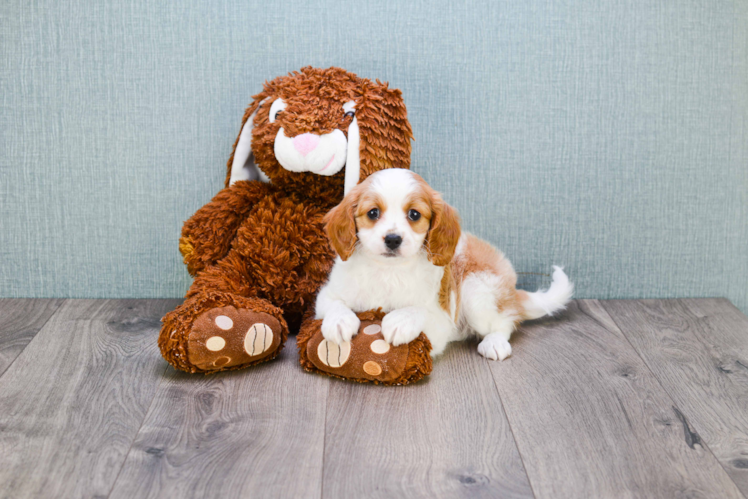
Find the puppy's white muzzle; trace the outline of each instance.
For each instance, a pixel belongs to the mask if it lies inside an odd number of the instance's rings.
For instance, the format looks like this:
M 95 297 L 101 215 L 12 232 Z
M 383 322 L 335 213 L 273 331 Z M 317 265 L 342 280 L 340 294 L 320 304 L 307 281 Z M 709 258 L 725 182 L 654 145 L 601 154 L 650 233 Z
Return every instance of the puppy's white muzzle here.
M 307 133 L 291 138 L 287 137 L 282 126 L 278 131 L 274 143 L 275 156 L 284 169 L 294 172 L 310 172 L 320 175 L 331 176 L 340 171 L 346 165 L 347 149 L 348 144 L 345 135 L 341 130 L 337 129 L 330 133 L 321 135 Z

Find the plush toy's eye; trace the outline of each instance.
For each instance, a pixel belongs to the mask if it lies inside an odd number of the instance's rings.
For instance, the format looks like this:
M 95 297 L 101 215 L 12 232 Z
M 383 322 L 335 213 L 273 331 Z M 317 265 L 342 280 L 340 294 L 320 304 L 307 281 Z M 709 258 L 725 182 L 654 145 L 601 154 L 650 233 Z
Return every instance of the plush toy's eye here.
M 408 213 L 408 217 L 412 222 L 418 221 L 421 217 L 421 213 L 414 209 L 410 209 Z
M 275 100 L 272 104 L 270 108 L 269 115 L 269 122 L 274 123 L 277 118 L 280 114 L 286 107 L 286 103 L 281 98 Z
M 379 218 L 380 212 L 378 208 L 374 208 L 370 210 L 367 213 L 368 218 L 372 220 L 376 220 Z
M 344 115 L 344 119 L 349 117 L 351 118 L 355 117 L 355 102 L 353 101 L 347 101 L 343 106 Z

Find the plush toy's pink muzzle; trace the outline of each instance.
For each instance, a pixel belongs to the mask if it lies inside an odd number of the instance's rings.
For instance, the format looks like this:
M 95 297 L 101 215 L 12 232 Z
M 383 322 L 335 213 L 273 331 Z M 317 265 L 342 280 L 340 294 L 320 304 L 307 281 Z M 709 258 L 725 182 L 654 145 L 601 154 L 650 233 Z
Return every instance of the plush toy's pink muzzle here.
M 305 156 L 316 148 L 321 138 L 317 135 L 309 133 L 305 133 L 297 136 L 293 139 L 293 143 L 296 150 L 300 153 Z

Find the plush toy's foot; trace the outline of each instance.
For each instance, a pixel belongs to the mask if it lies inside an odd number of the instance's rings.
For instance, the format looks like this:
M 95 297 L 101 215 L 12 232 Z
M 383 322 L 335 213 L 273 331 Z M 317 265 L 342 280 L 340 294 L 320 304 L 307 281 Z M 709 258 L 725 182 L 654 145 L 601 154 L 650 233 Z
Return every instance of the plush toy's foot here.
M 361 382 L 381 383 L 387 385 L 404 385 L 417 381 L 430 373 L 432 368 L 430 343 L 423 333 L 410 343 L 395 347 L 387 343 L 381 333 L 381 320 L 385 315 L 380 311 L 371 311 L 357 314 L 361 322 L 358 334 L 350 341 L 339 345 L 324 339 L 321 332 L 321 320 L 314 320 L 311 315 L 304 320 L 297 338 L 301 364 L 308 371 L 315 371 L 340 378 Z
M 281 328 L 278 320 L 269 314 L 227 306 L 210 309 L 197 318 L 188 337 L 188 345 L 189 361 L 199 369 L 209 371 L 243 365 L 266 358 L 278 349 L 281 339 Z
M 173 312 L 164 317 L 159 344 L 163 355 L 175 368 L 191 372 L 210 372 L 242 368 L 274 358 L 282 348 L 287 336 L 287 329 L 281 310 L 264 300 L 239 297 L 228 294 L 212 294 L 208 296 L 192 297 Z

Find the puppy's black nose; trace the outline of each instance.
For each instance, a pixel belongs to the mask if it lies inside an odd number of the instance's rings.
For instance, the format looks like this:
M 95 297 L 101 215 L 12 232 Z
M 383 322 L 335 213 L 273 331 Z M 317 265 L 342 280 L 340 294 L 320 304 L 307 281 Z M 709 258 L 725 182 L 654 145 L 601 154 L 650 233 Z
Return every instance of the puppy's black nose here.
M 402 241 L 402 237 L 398 235 L 392 234 L 387 234 L 384 239 L 385 245 L 391 250 L 395 250 L 401 245 Z

